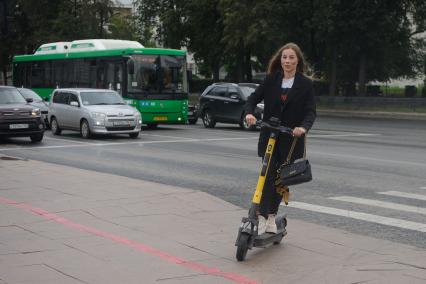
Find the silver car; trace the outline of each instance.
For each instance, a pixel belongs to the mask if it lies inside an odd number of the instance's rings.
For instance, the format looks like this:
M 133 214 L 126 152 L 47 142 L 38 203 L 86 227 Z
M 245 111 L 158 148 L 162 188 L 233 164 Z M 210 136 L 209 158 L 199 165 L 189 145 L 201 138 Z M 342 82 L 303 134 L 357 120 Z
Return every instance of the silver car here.
M 137 109 L 126 104 L 120 95 L 116 92 L 112 90 L 94 89 L 77 89 L 71 88 L 69 89 L 56 89 L 52 94 L 48 112 L 51 129 L 53 134 L 58 135 L 65 129 L 80 131 L 82 138 L 90 138 L 92 134 L 127 134 L 132 138 L 137 138 L 141 130 L 142 119 L 140 114 Z

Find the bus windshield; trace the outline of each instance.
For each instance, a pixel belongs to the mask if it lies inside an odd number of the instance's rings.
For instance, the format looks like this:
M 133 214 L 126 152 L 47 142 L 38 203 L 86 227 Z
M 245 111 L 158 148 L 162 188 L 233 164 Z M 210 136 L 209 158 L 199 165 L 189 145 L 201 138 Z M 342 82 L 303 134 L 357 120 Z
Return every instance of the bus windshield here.
M 128 91 L 129 95 L 141 93 L 157 94 L 178 93 L 187 93 L 185 60 L 183 56 L 155 55 L 133 55 L 132 58 L 134 61 L 134 74 L 128 74 Z

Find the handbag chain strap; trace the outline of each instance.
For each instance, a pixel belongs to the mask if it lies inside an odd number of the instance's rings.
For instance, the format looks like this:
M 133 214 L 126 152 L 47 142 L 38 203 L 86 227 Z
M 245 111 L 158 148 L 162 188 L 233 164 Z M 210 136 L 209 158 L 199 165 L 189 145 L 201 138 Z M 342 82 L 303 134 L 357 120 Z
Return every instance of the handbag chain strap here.
M 293 140 L 291 147 L 286 159 L 285 164 L 288 164 L 290 161 L 292 155 L 294 151 L 294 149 L 298 139 L 296 136 Z
M 286 160 L 277 170 L 277 178 L 278 178 L 281 172 L 282 168 L 283 168 L 290 163 L 290 160 L 292 155 L 294 151 L 295 146 L 298 140 L 298 139 L 296 136 L 293 140 L 290 150 L 287 156 Z M 304 151 L 303 158 L 306 159 L 306 144 L 307 136 L 305 133 L 304 142 Z

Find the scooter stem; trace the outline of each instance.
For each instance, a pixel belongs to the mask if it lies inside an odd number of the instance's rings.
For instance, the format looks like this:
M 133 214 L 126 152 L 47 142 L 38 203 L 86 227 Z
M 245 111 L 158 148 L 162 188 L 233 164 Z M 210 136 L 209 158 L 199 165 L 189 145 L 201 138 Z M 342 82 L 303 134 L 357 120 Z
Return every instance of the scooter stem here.
M 254 193 L 252 201 L 253 204 L 260 204 L 262 193 L 264 186 L 269 167 L 270 162 L 275 146 L 277 138 L 277 134 L 273 131 L 272 131 L 269 138 L 268 143 L 264 157 L 262 163 L 262 167 L 261 172 L 259 176 L 258 181 L 256 188 L 256 190 Z

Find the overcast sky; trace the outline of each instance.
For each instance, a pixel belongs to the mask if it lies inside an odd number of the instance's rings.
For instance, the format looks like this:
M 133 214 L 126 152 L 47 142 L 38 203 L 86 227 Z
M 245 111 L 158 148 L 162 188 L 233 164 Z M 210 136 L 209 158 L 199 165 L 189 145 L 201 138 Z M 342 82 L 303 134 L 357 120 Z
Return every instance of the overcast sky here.
M 116 1 L 121 3 L 127 6 L 127 5 L 131 5 L 133 0 L 116 0 Z

